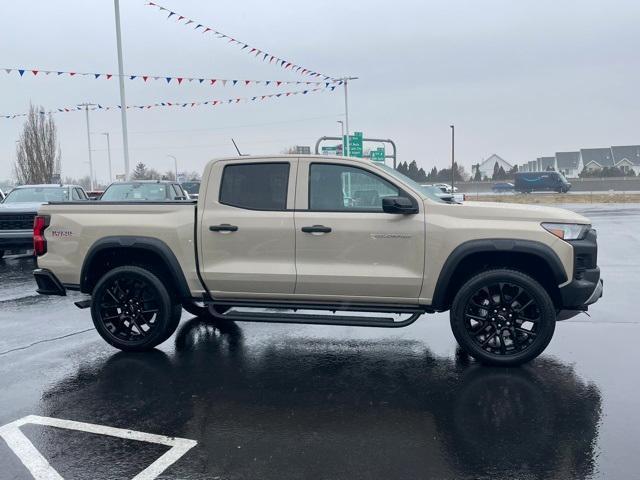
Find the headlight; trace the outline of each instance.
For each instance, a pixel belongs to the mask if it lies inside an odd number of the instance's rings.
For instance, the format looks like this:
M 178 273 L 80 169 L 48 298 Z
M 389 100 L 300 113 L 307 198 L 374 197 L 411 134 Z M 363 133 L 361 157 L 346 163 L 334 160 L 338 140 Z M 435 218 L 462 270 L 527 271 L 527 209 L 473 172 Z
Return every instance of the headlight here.
M 542 223 L 541 225 L 544 229 L 560 238 L 564 240 L 580 240 L 584 238 L 591 226 L 583 224 L 572 224 L 550 223 Z

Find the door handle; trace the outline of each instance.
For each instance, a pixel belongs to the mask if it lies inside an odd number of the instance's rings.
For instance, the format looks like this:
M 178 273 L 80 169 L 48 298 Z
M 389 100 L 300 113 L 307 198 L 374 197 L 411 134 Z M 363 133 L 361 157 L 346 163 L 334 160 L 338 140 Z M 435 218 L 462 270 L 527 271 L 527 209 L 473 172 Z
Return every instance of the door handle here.
M 234 232 L 238 230 L 238 227 L 234 225 L 226 224 L 222 224 L 218 225 L 214 225 L 209 227 L 210 232 L 211 231 L 218 232 Z
M 323 225 L 314 225 L 312 226 L 306 226 L 301 228 L 301 231 L 305 233 L 328 233 L 332 231 L 332 229 Z

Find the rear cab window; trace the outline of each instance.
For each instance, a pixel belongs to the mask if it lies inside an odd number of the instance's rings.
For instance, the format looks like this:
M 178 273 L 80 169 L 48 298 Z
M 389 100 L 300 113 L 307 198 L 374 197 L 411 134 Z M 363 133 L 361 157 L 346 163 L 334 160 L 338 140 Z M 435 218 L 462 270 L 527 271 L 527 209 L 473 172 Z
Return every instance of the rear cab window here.
M 219 203 L 234 207 L 253 210 L 282 211 L 286 210 L 290 167 L 290 162 L 262 162 L 260 163 L 234 164 L 226 165 L 223 171 L 220 188 Z

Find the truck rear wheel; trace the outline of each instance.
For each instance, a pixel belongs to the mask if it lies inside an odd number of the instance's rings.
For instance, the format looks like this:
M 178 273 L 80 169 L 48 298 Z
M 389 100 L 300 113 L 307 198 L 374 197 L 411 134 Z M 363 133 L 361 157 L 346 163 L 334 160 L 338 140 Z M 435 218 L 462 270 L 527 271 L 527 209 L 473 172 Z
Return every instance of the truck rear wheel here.
M 485 271 L 473 277 L 462 286 L 454 298 L 450 314 L 451 327 L 457 341 L 464 350 L 479 361 L 487 364 L 509 366 L 522 364 L 538 356 L 548 345 L 553 335 L 556 321 L 556 310 L 548 293 L 539 283 L 529 276 L 520 272 L 504 269 Z
M 134 266 L 122 266 L 114 269 L 105 274 L 98 282 L 92 295 L 91 313 L 95 327 L 104 340 L 116 348 L 126 351 L 140 351 L 152 349 L 170 337 L 178 326 L 181 312 L 180 305 L 157 275 L 146 269 Z

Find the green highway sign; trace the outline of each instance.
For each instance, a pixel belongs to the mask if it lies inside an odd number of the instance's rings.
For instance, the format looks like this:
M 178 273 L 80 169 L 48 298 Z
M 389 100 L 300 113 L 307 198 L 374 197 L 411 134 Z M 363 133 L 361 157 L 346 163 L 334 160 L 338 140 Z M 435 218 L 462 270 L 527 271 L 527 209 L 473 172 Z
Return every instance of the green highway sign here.
M 379 147 L 375 150 L 371 150 L 370 153 L 370 158 L 372 161 L 379 162 L 384 162 L 385 160 L 385 151 L 384 147 Z
M 348 151 L 350 156 L 354 157 L 363 158 L 363 136 L 362 132 L 354 132 L 354 134 L 349 136 L 349 147 Z M 346 134 L 343 138 L 344 151 L 347 152 L 346 145 Z
M 337 156 L 342 154 L 342 149 L 340 145 L 336 145 L 338 146 L 323 146 L 321 150 L 323 156 L 324 155 L 330 155 Z

